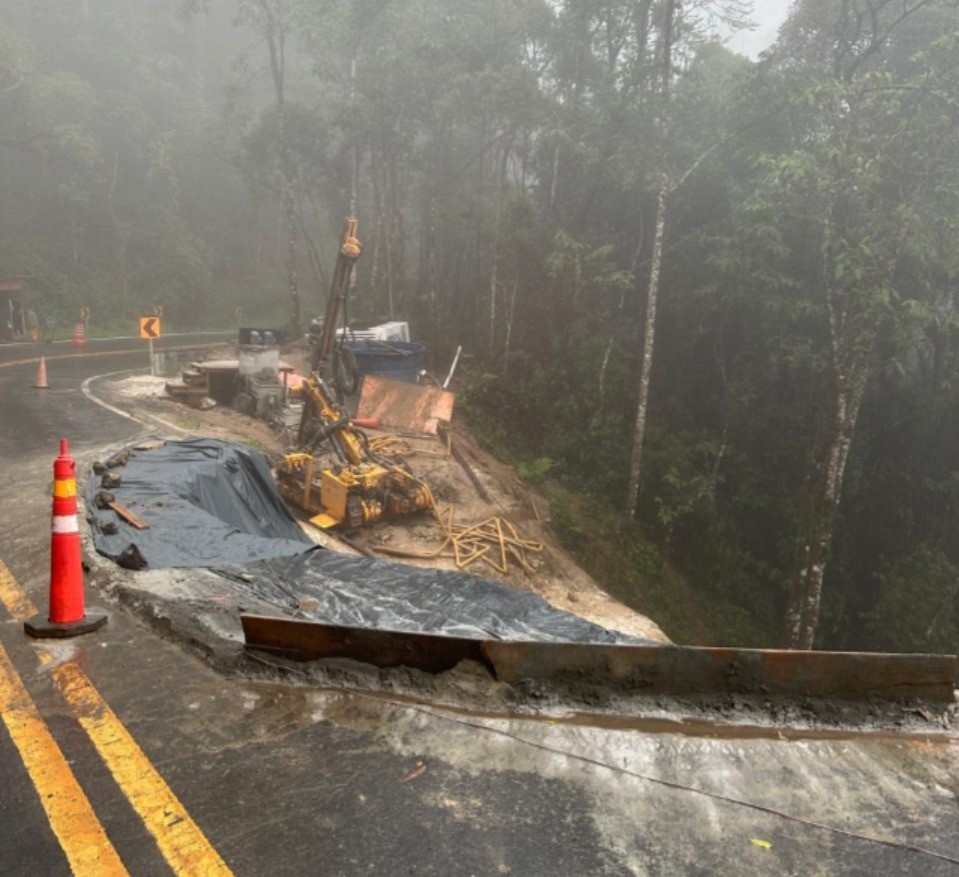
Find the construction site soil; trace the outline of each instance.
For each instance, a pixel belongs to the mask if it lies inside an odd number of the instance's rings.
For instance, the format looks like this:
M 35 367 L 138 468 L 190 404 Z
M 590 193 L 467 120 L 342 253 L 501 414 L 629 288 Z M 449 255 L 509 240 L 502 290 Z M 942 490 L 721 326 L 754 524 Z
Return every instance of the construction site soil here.
M 525 540 L 541 544 L 543 550 L 524 554 L 531 568 L 530 572 L 514 561 L 506 573 L 482 559 L 468 569 L 471 573 L 538 594 L 554 606 L 607 628 L 653 641 L 670 642 L 667 636 L 652 620 L 610 597 L 564 550 L 550 527 L 548 502 L 541 495 L 518 478 L 514 469 L 501 463 L 482 450 L 462 426 L 454 425 L 448 441 L 440 437 L 383 430 L 369 433 L 395 436 L 397 457 L 407 462 L 417 476 L 429 484 L 442 515 L 452 508 L 455 524 L 475 524 L 497 516 L 513 524 Z M 289 448 L 290 432 L 223 407 L 198 410 L 168 398 L 163 378 L 139 375 L 97 382 L 95 394 L 147 423 L 174 428 L 178 433 L 239 441 L 263 452 L 274 467 Z M 336 551 L 388 557 L 411 566 L 456 570 L 455 557 L 419 558 L 398 556 L 396 552 L 432 553 L 443 543 L 443 530 L 428 511 L 413 516 L 384 521 L 348 534 L 321 530 L 304 523 L 305 530 L 319 544 Z M 482 496 L 469 473 L 481 483 Z M 450 453 L 454 444 L 458 454 Z
M 896 733 L 928 738 L 951 737 L 959 728 L 956 705 L 902 704 L 886 700 L 838 701 L 765 695 L 657 696 L 618 690 L 590 679 L 505 684 L 494 679 L 487 667 L 466 660 L 446 673 L 432 674 L 403 667 L 382 669 L 344 659 L 302 663 L 244 650 L 239 617 L 242 612 L 271 614 L 275 611 L 240 579 L 205 569 L 127 571 L 95 553 L 88 528 L 83 537 L 94 584 L 108 599 L 126 607 L 158 633 L 198 653 L 221 672 L 263 682 L 280 682 L 332 691 L 347 690 L 479 716 L 525 716 L 559 723 L 720 737 L 818 738 Z M 540 594 L 554 606 L 608 628 L 666 644 L 668 639 L 653 621 L 614 600 L 571 559 L 550 531 L 547 502 L 507 467 L 483 452 L 461 427 L 453 427 L 452 438 L 466 464 L 447 454 L 448 444 L 439 438 L 403 435 L 410 467 L 431 485 L 441 509 L 453 505 L 455 520 L 468 523 L 498 515 L 509 520 L 525 539 L 542 543 L 542 551 L 531 554 L 529 572 L 515 563 L 506 574 L 481 563 L 469 572 Z M 144 423 L 144 434 L 174 438 L 196 435 L 240 441 L 263 452 L 274 465 L 288 446 L 284 432 L 225 408 L 198 411 L 164 397 L 163 379 L 138 376 L 105 376 L 91 382 L 88 396 Z M 383 523 L 345 538 L 301 523 L 313 541 L 335 551 L 375 555 L 381 546 L 427 552 L 442 545 L 442 529 L 425 513 L 419 517 Z M 455 569 L 453 558 L 394 559 L 411 565 Z M 93 458 L 78 460 L 81 478 L 90 477 Z M 480 481 L 487 498 L 478 492 L 474 477 Z

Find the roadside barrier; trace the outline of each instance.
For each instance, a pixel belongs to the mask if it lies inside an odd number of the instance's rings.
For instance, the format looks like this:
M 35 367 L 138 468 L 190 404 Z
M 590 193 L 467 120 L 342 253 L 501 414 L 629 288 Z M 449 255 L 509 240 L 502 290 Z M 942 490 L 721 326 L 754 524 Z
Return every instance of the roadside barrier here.
M 60 453 L 54 462 L 54 481 L 52 511 L 51 564 L 49 603 L 49 614 L 39 613 L 24 623 L 26 633 L 36 638 L 67 638 L 94 631 L 106 624 L 107 616 L 103 612 L 85 610 L 81 544 L 78 523 L 75 473 L 77 464 L 69 454 L 68 441 L 62 437 L 60 441 Z
M 48 389 L 49 387 L 47 376 L 47 373 L 45 361 L 45 357 L 41 355 L 36 382 L 34 386 L 39 389 Z
M 71 346 L 76 347 L 84 347 L 86 344 L 86 325 L 82 322 L 74 324 L 73 336 L 71 342 Z

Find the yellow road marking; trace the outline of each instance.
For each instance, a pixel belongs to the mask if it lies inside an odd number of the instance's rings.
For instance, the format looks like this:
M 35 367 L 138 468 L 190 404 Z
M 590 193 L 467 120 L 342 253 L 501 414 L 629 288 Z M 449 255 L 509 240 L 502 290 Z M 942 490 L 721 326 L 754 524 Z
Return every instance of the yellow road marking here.
M 146 352 L 144 347 L 121 349 L 105 351 L 95 351 L 80 353 L 44 355 L 47 362 L 60 360 L 120 355 Z M 218 342 L 203 342 L 199 343 L 173 346 L 165 346 L 157 348 L 158 353 L 183 350 L 191 350 L 222 345 L 223 341 Z M 23 365 L 39 363 L 40 356 L 10 361 L 0 363 L 0 369 Z
M 177 875 L 230 875 L 229 869 L 121 722 L 102 698 L 76 662 L 66 662 L 52 671 L 55 681 L 120 787 L 155 839 L 162 853 Z
M 24 620 L 38 613 L 36 608 L 25 592 L 21 589 L 1 559 L 0 561 L 0 599 L 11 615 L 18 620 Z
M 167 862 L 178 877 L 212 877 L 233 874 L 162 777 L 77 663 L 69 660 L 57 667 L 52 674 L 57 685 L 122 791 L 153 837 Z M 5 565 L 0 560 L 0 599 L 15 618 L 22 621 L 36 613 L 33 604 L 17 583 Z M 40 661 L 49 662 L 51 657 L 41 650 Z
M 33 783 L 51 826 L 74 874 L 109 877 L 128 874 L 61 751 L 23 685 L 4 649 L 0 645 L 0 715 Z

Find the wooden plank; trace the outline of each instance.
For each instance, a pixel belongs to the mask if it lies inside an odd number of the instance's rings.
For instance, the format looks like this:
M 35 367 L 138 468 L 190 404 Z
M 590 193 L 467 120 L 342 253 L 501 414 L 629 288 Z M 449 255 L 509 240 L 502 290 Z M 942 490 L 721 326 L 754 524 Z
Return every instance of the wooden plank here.
M 364 378 L 357 410 L 357 418 L 377 418 L 386 426 L 435 436 L 439 423 L 447 423 L 451 420 L 455 397 L 451 391 L 393 380 L 367 374 Z
M 489 504 L 495 504 L 495 501 L 481 481 L 463 452 L 453 440 L 448 425 L 441 422 L 438 426 L 438 434 L 448 441 L 452 457 L 457 461 L 466 474 L 481 498 Z
M 262 649 L 300 661 L 330 658 L 349 658 L 380 667 L 406 666 L 432 672 L 444 672 L 467 658 L 490 666 L 498 680 L 511 683 L 539 680 L 576 685 L 594 685 L 618 693 L 678 694 L 738 694 L 806 696 L 851 700 L 869 699 L 952 702 L 958 662 L 955 655 L 859 653 L 702 648 L 665 645 L 602 644 L 480 640 L 434 634 L 353 628 L 281 617 L 240 615 L 248 649 Z
M 125 521 L 138 529 L 148 529 L 149 525 L 133 512 L 125 506 L 117 502 L 111 502 L 107 504 Z

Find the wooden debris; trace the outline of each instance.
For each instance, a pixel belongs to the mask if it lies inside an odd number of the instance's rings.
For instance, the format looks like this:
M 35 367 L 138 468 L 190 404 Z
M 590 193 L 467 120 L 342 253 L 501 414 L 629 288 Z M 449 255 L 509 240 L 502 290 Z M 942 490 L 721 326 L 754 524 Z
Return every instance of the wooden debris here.
M 123 505 L 117 502 L 111 502 L 107 504 L 125 521 L 138 529 L 148 529 L 149 525 L 133 512 Z
M 427 770 L 426 765 L 420 760 L 413 769 L 404 776 L 400 782 L 407 783 L 417 779 L 425 774 Z
M 495 516 L 473 525 L 463 526 L 454 524 L 454 506 L 449 506 L 445 513 L 441 513 L 431 497 L 434 516 L 443 533 L 444 539 L 438 548 L 429 551 L 381 546 L 375 546 L 376 551 L 387 555 L 420 559 L 433 559 L 450 556 L 458 569 L 463 570 L 482 560 L 500 573 L 509 574 L 511 560 L 523 569 L 530 576 L 535 572 L 528 556 L 532 553 L 541 553 L 543 549 L 542 543 L 524 539 L 509 520 Z
M 494 500 L 480 480 L 464 454 L 458 447 L 452 444 L 452 439 L 451 434 L 445 425 L 441 425 L 439 429 L 440 436 L 447 439 L 448 447 L 448 451 L 452 456 L 461 466 L 482 499 L 486 502 L 491 504 L 495 504 Z

